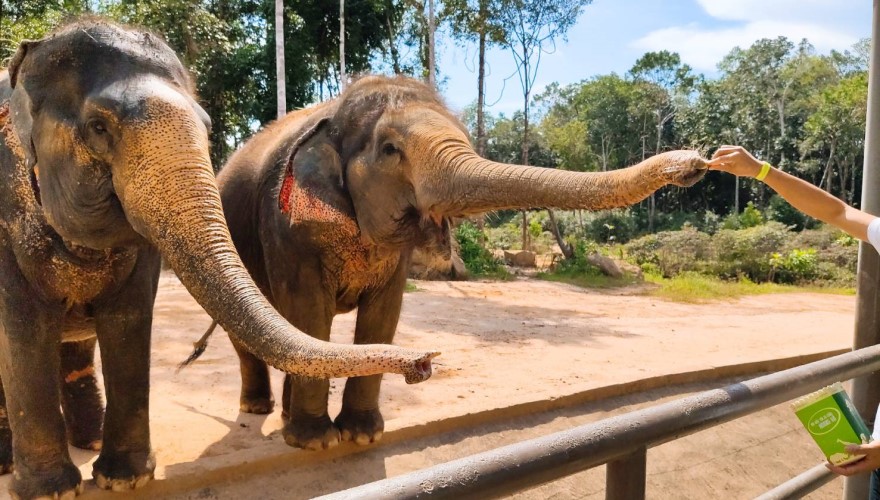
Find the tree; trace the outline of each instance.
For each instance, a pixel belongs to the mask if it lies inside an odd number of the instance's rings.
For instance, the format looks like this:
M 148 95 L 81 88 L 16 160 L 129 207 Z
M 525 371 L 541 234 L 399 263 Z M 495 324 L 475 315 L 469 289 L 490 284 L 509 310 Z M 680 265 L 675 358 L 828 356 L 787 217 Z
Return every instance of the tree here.
M 637 60 L 630 72 L 636 85 L 637 93 L 634 103 L 634 111 L 640 115 L 643 126 L 642 136 L 644 141 L 648 124 L 652 122 L 654 130 L 654 154 L 658 154 L 662 151 L 664 130 L 674 117 L 678 108 L 687 101 L 696 81 L 690 67 L 682 63 L 679 54 L 665 51 L 647 53 Z M 649 199 L 649 231 L 653 232 L 656 209 L 656 193 L 652 193 Z M 643 145 L 643 159 L 647 156 Z
M 285 115 L 287 110 L 286 105 L 285 61 L 284 54 L 284 4 L 283 0 L 275 0 L 275 13 L 274 17 L 275 29 L 275 44 L 276 78 L 277 116 L 279 119 Z M 344 73 L 344 64 L 343 66 L 343 75 Z
M 583 7 L 590 4 L 593 0 L 502 0 L 502 6 L 499 12 L 500 25 L 506 36 L 504 44 L 510 51 L 514 58 L 523 95 L 523 138 L 521 152 L 521 162 L 525 165 L 529 165 L 529 107 L 534 84 L 536 80 L 542 54 L 548 51 L 557 38 L 565 39 L 567 31 L 575 22 Z M 523 211 L 523 248 L 528 250 L 528 232 L 526 212 Z
M 491 44 L 499 44 L 505 41 L 503 30 L 499 23 L 500 0 L 446 0 L 444 4 L 444 16 L 449 20 L 453 36 L 457 38 L 472 41 L 478 41 L 478 94 L 476 107 L 475 148 L 478 154 L 486 155 L 485 102 L 485 82 L 486 48 Z

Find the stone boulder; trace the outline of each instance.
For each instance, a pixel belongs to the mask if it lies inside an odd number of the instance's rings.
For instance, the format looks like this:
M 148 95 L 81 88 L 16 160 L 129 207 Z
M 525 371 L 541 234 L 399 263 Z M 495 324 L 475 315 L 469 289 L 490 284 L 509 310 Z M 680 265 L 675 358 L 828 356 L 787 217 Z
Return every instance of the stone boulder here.
M 532 268 L 536 267 L 536 253 L 529 251 L 504 251 L 504 261 L 509 265 L 517 267 L 525 267 Z

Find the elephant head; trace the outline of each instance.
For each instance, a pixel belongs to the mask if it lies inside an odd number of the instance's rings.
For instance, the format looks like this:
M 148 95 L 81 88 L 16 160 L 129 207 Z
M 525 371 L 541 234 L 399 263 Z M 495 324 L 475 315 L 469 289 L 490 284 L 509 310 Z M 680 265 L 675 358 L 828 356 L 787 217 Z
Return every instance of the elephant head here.
M 428 243 L 447 230 L 447 219 L 495 210 L 528 208 L 603 209 L 630 205 L 643 199 L 664 185 L 691 186 L 708 170 L 705 162 L 696 151 L 673 151 L 657 155 L 633 167 L 603 173 L 581 173 L 492 162 L 477 155 L 471 146 L 466 130 L 428 86 L 409 78 L 372 76 L 358 79 L 326 110 L 311 117 L 311 127 L 299 139 L 294 148 L 319 143 L 324 165 L 342 165 L 342 176 L 353 203 L 362 238 L 379 246 Z
M 71 246 L 99 250 L 148 244 L 156 245 L 196 300 L 251 352 L 283 371 L 318 377 L 356 376 L 386 372 L 404 373 L 408 382 L 424 381 L 430 374 L 430 359 L 437 353 L 419 353 L 391 346 L 357 346 L 323 343 L 297 331 L 279 316 L 259 292 L 235 253 L 225 222 L 209 156 L 209 118 L 194 98 L 192 80 L 171 49 L 151 33 L 128 30 L 101 20 L 87 20 L 70 25 L 41 40 L 22 43 L 8 70 L 12 89 L 9 119 L 22 149 L 26 169 L 30 172 L 34 193 L 47 223 Z

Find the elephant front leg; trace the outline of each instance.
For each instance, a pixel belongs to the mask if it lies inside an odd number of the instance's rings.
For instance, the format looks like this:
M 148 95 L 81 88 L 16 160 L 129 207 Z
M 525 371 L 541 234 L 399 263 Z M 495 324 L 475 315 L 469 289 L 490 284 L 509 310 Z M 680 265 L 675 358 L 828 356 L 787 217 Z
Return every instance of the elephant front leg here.
M 93 466 L 93 475 L 99 488 L 124 491 L 141 487 L 152 479 L 156 462 L 151 450 L 149 422 L 149 379 L 151 322 L 159 268 L 159 258 L 153 249 L 143 249 L 132 274 L 119 291 L 95 304 L 96 328 L 101 355 L 107 404 L 101 453 Z
M 379 409 L 379 397 L 382 375 L 355 377 L 347 379 L 345 387 L 341 412 L 336 418 L 335 423 L 340 430 L 342 439 L 346 441 L 353 441 L 359 445 L 367 445 L 381 440 L 384 430 L 384 420 Z M 390 344 L 393 340 L 398 323 L 409 264 L 407 259 L 402 258 L 393 278 L 383 287 L 364 294 L 359 303 L 355 334 L 355 344 L 379 343 Z
M 82 491 L 82 479 L 79 470 L 72 462 L 68 454 L 64 423 L 60 410 L 60 391 L 58 374 L 60 369 L 59 346 L 61 334 L 62 309 L 60 304 L 42 303 L 9 259 L 0 254 L 0 372 L 5 390 L 6 408 L 14 444 L 13 457 L 15 471 L 10 488 L 13 497 L 25 499 L 41 497 L 70 497 Z
M 285 442 L 289 445 L 310 450 L 320 450 L 335 447 L 339 442 L 339 433 L 328 413 L 329 380 L 295 375 L 286 374 L 282 399 L 284 424 L 283 432 Z M 278 309 L 292 324 L 306 333 L 321 340 L 329 340 L 333 312 L 326 306 L 327 302 L 318 291 L 310 287 L 300 287 L 305 293 L 298 297 L 287 296 L 278 300 Z
M 61 343 L 62 408 L 67 430 L 69 444 L 79 448 L 97 451 L 102 447 L 102 429 L 104 414 L 104 407 L 95 371 L 94 356 L 97 340 L 94 338 L 85 340 Z

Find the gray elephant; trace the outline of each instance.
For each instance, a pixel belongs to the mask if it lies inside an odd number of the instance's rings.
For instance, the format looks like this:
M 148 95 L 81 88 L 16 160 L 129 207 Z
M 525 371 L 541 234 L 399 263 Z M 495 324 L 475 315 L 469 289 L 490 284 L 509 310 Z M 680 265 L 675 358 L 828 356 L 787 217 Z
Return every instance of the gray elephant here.
M 391 342 L 397 326 L 411 252 L 414 247 L 449 245 L 449 219 L 492 210 L 539 207 L 600 209 L 634 204 L 665 184 L 688 186 L 700 179 L 708 167 L 695 151 L 677 151 L 661 154 L 634 167 L 606 173 L 581 173 L 494 163 L 475 155 L 463 125 L 446 109 L 434 91 L 418 81 L 406 78 L 366 77 L 352 84 L 338 99 L 290 114 L 256 135 L 232 157 L 217 177 L 223 204 L 235 246 L 258 285 L 282 315 L 298 328 L 319 339 L 328 340 L 334 315 L 358 308 L 354 343 Z M 286 376 L 282 399 L 285 439 L 291 445 L 314 449 L 331 447 L 341 439 L 367 444 L 381 438 L 384 426 L 378 403 L 381 375 L 349 378 L 345 386 L 341 413 L 332 421 L 327 410 L 329 380 L 314 377 Z M 240 405 L 244 412 L 267 413 L 274 407 L 267 366 L 242 343 L 232 339 L 240 358 L 242 382 Z
M 321 343 L 290 326 L 260 294 L 235 252 L 226 226 L 208 154 L 208 117 L 195 100 L 191 79 L 173 52 L 156 36 L 92 19 L 68 25 L 39 41 L 22 43 L 6 71 L 0 72 L 0 372 L 6 400 L 0 423 L 0 450 L 12 451 L 15 471 L 10 490 L 15 497 L 70 497 L 82 489 L 81 475 L 67 453 L 59 371 L 84 358 L 90 363 L 96 335 L 101 352 L 107 402 L 100 454 L 92 472 L 100 488 L 121 490 L 142 486 L 153 476 L 154 465 L 148 421 L 150 330 L 162 252 L 195 299 L 247 349 L 272 365 L 289 372 L 322 377 L 369 375 L 390 371 L 404 374 L 410 383 L 429 377 L 431 352 L 415 352 L 391 346 L 355 346 Z M 68 418 L 76 416 L 77 400 L 94 403 L 96 395 L 73 395 Z M 73 340 L 82 353 L 70 355 L 61 340 Z M 100 410 L 85 417 L 100 419 Z

